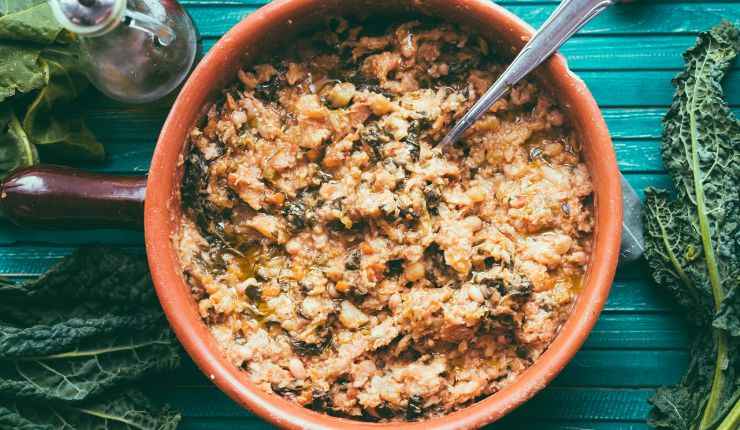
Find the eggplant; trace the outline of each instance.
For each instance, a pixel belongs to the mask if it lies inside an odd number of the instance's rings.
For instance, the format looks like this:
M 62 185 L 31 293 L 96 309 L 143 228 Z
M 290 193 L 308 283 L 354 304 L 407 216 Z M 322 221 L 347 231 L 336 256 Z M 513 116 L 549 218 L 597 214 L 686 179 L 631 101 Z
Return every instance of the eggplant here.
M 121 176 L 92 173 L 65 167 L 47 165 L 24 168 L 13 172 L 0 183 L 0 216 L 20 226 L 71 229 L 94 228 L 122 228 L 138 230 L 143 229 L 143 218 L 146 176 Z

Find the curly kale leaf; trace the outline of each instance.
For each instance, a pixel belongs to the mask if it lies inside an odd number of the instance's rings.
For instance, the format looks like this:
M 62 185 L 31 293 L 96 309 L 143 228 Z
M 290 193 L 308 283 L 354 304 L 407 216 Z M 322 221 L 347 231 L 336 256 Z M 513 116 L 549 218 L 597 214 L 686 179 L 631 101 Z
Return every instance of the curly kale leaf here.
M 713 337 L 700 334 L 694 338 L 691 350 L 689 366 L 679 385 L 659 388 L 654 396 L 649 400 L 653 407 L 648 420 L 649 424 L 657 428 L 676 430 L 684 430 L 697 429 L 702 416 L 702 408 L 705 403 L 711 389 L 716 359 L 715 342 Z M 729 414 L 729 410 L 737 403 L 740 393 L 736 384 L 724 384 L 722 397 L 726 399 L 712 424 L 708 428 L 716 428 L 716 424 Z M 737 381 L 740 376 L 739 362 L 736 360 L 730 365 L 726 367 L 724 375 L 730 381 Z M 728 345 L 732 349 L 731 354 L 737 357 L 738 352 L 738 346 Z
M 165 327 L 157 332 L 151 331 L 141 333 L 131 332 L 123 334 L 90 339 L 71 349 L 51 354 L 27 355 L 0 361 L 0 398 L 75 402 L 89 399 L 121 384 L 138 380 L 143 376 L 176 368 L 180 362 L 180 352 L 176 342 L 169 329 Z
M 36 317 L 31 326 L 28 322 L 22 322 L 22 327 L 4 322 L 9 319 L 6 312 L 0 322 L 0 360 L 14 359 L 29 356 L 55 354 L 70 350 L 84 349 L 84 345 L 97 339 L 121 336 L 127 333 L 157 331 L 167 324 L 160 310 L 154 309 L 142 309 L 138 312 L 120 313 L 90 313 L 91 310 L 97 312 L 102 307 L 78 307 L 72 310 L 68 316 L 61 313 L 53 313 L 48 317 L 57 317 L 56 321 L 39 321 Z M 11 317 L 20 318 L 25 309 L 8 309 L 0 304 L 0 311 L 9 311 Z M 31 310 L 35 314 L 41 314 L 46 310 L 36 308 Z
M 38 279 L 26 283 L 0 285 L 0 303 L 19 301 L 24 303 L 73 304 L 84 302 L 103 303 L 107 306 L 118 304 L 134 307 L 145 304 L 157 304 L 156 298 L 149 274 L 146 257 L 142 254 L 138 255 L 110 247 L 83 247 L 63 260 Z
M 135 390 L 129 390 L 104 399 L 72 406 L 18 402 L 0 403 L 0 428 L 22 430 L 175 430 L 181 418 L 179 414 L 167 407 L 159 407 L 155 405 L 140 392 Z
M 124 384 L 139 380 L 146 375 L 175 368 L 180 362 L 180 349 L 170 330 L 152 291 L 145 256 L 127 253 L 114 248 L 90 247 L 81 249 L 64 259 L 39 279 L 19 284 L 0 282 L 0 404 L 16 401 L 51 402 L 69 405 L 87 402 Z
M 678 199 L 672 200 L 669 191 L 648 188 L 645 192 L 645 228 L 647 233 L 646 248 L 646 257 L 651 269 L 652 277 L 658 285 L 670 291 L 674 298 L 683 308 L 690 320 L 699 326 L 708 325 L 713 317 L 713 303 L 711 289 L 706 278 L 705 262 L 702 258 L 702 243 L 692 224 L 691 213 L 684 208 L 684 203 Z
M 686 70 L 675 78 L 676 93 L 671 107 L 664 119 L 662 157 L 675 187 L 675 199 L 668 192 L 651 189 L 646 190 L 646 256 L 654 279 L 658 285 L 670 291 L 700 331 L 694 344 L 690 368 L 679 386 L 660 389 L 650 402 L 654 405 L 649 422 L 655 427 L 676 429 L 735 429 L 740 422 L 740 356 L 738 349 L 740 330 L 738 322 L 738 290 L 740 286 L 740 140 L 740 123 L 733 115 L 723 97 L 721 82 L 740 49 L 740 32 L 731 23 L 722 23 L 710 31 L 701 34 L 695 46 L 685 53 Z

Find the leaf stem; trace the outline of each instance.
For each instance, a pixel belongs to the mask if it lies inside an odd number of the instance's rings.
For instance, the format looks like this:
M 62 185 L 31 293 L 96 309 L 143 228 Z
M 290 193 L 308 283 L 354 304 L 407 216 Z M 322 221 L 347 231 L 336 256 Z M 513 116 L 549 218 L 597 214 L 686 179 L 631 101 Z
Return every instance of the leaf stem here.
M 155 345 L 169 345 L 171 342 L 160 340 L 122 346 L 79 351 L 73 351 L 61 353 L 42 356 L 36 356 L 20 357 L 15 360 L 18 361 L 36 361 L 53 360 L 71 358 L 79 358 L 123 351 L 128 350 L 134 350 L 148 346 Z
M 697 78 L 692 89 L 691 104 L 689 111 L 689 119 L 691 143 L 691 165 L 697 214 L 701 238 L 716 312 L 719 308 L 724 296 L 719 276 L 718 265 L 712 243 L 703 184 L 700 172 L 700 164 L 698 152 L 699 141 L 696 113 L 697 108 L 696 104 L 698 97 L 697 90 L 707 58 L 705 58 L 696 74 Z M 717 343 L 717 354 L 711 391 L 699 426 L 699 430 L 709 429 L 714 420 L 719 404 L 724 385 L 723 365 L 727 358 L 727 348 L 725 334 L 715 328 L 714 333 Z
M 107 420 L 111 420 L 113 421 L 120 422 L 133 428 L 142 430 L 146 430 L 145 427 L 134 422 L 126 419 L 122 417 L 112 415 L 102 412 L 90 409 L 80 408 L 73 408 L 83 413 L 88 415 L 93 416 Z
M 738 400 L 732 409 L 725 418 L 719 425 L 716 430 L 733 430 L 737 429 L 740 425 L 740 400 Z

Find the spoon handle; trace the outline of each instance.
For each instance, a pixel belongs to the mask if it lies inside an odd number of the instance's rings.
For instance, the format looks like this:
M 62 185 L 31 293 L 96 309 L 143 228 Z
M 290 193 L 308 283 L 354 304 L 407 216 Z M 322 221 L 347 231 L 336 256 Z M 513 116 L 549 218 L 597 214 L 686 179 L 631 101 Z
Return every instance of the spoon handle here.
M 456 124 L 440 143 L 441 148 L 453 143 L 502 96 L 513 86 L 549 57 L 567 40 L 584 25 L 606 8 L 616 2 L 616 0 L 563 0 L 557 8 L 524 47 L 509 66 L 490 88 Z

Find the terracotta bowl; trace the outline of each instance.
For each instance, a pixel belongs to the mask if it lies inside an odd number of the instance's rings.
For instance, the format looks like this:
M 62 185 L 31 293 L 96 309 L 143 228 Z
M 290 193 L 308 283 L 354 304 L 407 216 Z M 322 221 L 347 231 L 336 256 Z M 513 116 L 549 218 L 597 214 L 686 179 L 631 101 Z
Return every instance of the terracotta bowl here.
M 223 86 L 233 81 L 238 67 L 319 23 L 329 16 L 384 15 L 413 15 L 432 16 L 469 27 L 488 39 L 503 56 L 517 52 L 533 33 L 532 28 L 504 9 L 485 0 L 277 0 L 248 16 L 222 37 L 196 68 L 179 95 L 164 125 L 152 160 L 145 202 L 145 234 L 148 257 L 157 294 L 174 331 L 189 354 L 206 376 L 234 401 L 275 425 L 293 429 L 458 429 L 478 427 L 499 419 L 543 389 L 572 358 L 589 334 L 606 300 L 617 265 L 622 215 L 620 182 L 614 153 L 607 128 L 595 101 L 582 81 L 570 72 L 563 57 L 557 54 L 537 72 L 541 84 L 548 87 L 568 115 L 582 142 L 585 160 L 591 173 L 594 187 L 595 221 L 595 237 L 590 263 L 582 291 L 573 312 L 548 350 L 511 385 L 475 404 L 445 416 L 421 422 L 381 424 L 353 421 L 315 412 L 255 387 L 246 374 L 227 360 L 198 314 L 196 304 L 183 278 L 171 237 L 178 227 L 180 208 L 179 190 L 182 171 L 181 157 L 189 130 Z

